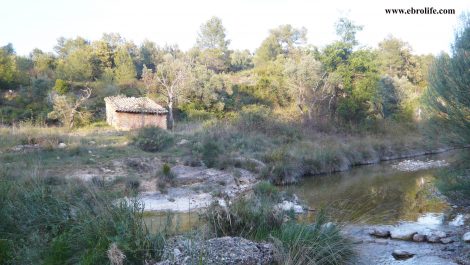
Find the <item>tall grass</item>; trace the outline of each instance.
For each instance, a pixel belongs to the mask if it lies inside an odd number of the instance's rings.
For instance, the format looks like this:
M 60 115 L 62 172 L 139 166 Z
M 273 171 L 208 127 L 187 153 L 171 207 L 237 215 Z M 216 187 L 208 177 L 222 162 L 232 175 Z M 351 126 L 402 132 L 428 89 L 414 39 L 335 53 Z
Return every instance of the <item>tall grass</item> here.
M 146 260 L 158 260 L 162 252 L 163 246 L 163 235 L 150 236 L 142 219 L 142 206 L 137 200 L 129 201 L 115 201 L 117 194 L 113 194 L 105 190 L 94 188 L 78 181 L 57 185 L 39 177 L 34 177 L 21 180 L 10 180 L 3 177 L 0 182 L 0 233 L 0 264 L 106 264 L 110 262 L 107 252 L 112 245 L 117 248 L 125 255 L 126 264 L 141 264 Z
M 276 207 L 276 203 L 282 201 L 282 195 L 270 183 L 264 182 L 255 187 L 253 196 L 236 200 L 225 208 L 213 203 L 205 215 L 210 231 L 217 236 L 239 236 L 258 241 L 270 240 L 274 242 L 277 250 L 276 260 L 280 264 L 292 265 L 309 264 L 321 265 L 326 264 L 342 264 L 352 259 L 354 255 L 351 242 L 340 233 L 340 228 L 332 223 L 329 223 L 323 212 L 318 215 L 312 224 L 301 223 L 297 222 L 295 214 L 291 211 L 284 211 Z

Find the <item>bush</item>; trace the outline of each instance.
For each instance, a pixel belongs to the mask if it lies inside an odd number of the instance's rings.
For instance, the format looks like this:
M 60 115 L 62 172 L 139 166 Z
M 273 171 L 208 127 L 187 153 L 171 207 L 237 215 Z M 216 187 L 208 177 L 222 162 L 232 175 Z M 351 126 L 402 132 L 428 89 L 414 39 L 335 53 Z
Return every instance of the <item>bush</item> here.
M 60 79 L 56 79 L 55 84 L 53 88 L 53 90 L 57 92 L 58 94 L 63 95 L 69 92 L 69 87 L 66 81 Z
M 272 182 L 276 184 L 281 185 L 289 184 L 297 182 L 300 177 L 304 174 L 304 170 L 301 163 L 294 157 L 287 152 L 286 148 L 279 148 L 265 155 L 265 159 L 267 166 L 262 174 Z
M 142 150 L 150 152 L 158 152 L 163 150 L 173 144 L 174 138 L 172 134 L 165 130 L 157 127 L 146 127 L 141 129 L 140 129 L 137 136 L 134 140 L 134 144 L 138 146 Z
M 171 171 L 171 168 L 169 164 L 165 163 L 162 167 L 161 171 L 157 173 L 157 189 L 161 191 L 163 193 L 167 193 L 167 186 L 170 185 L 174 185 L 175 179 L 176 179 L 176 175 Z
M 254 186 L 254 189 L 253 189 L 256 196 L 260 197 L 265 196 L 265 197 L 278 198 L 279 196 L 279 189 L 268 181 L 262 181 L 260 182 Z
M 354 254 L 351 242 L 342 236 L 338 227 L 332 223 L 328 223 L 323 214 L 319 214 L 313 224 L 301 224 L 293 222 L 288 222 L 282 225 L 281 229 L 274 231 L 272 235 L 279 254 L 277 258 L 279 264 L 329 264 L 327 265 L 344 264 L 351 260 Z
M 223 147 L 221 143 L 215 139 L 207 137 L 206 137 L 202 145 L 201 152 L 201 156 L 202 160 L 207 167 L 211 168 L 216 167 L 218 166 L 220 161 L 220 157 L 223 152 Z

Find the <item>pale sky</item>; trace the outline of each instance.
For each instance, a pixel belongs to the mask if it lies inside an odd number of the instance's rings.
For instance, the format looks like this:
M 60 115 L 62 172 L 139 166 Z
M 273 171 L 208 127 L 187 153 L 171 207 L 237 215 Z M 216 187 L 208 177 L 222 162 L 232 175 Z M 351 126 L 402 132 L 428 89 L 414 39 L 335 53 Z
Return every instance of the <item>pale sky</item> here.
M 25 55 L 35 48 L 51 52 L 59 37 L 72 37 L 81 36 L 89 40 L 99 39 L 103 33 L 117 32 L 127 39 L 139 44 L 146 38 L 159 44 L 176 44 L 185 51 L 194 45 L 200 25 L 214 15 L 221 18 L 226 29 L 227 36 L 231 41 L 230 49 L 249 49 L 253 52 L 269 34 L 269 30 L 283 24 L 290 24 L 296 27 L 306 27 L 308 31 L 308 43 L 321 47 L 336 39 L 334 25 L 335 21 L 342 16 L 347 16 L 358 24 L 363 25 L 364 29 L 357 37 L 361 45 L 373 47 L 390 34 L 409 42 L 417 54 L 430 53 L 436 54 L 442 51 L 448 52 L 458 23 L 459 14 L 470 10 L 470 0 L 403 0 L 387 1 L 379 0 L 371 1 L 324 0 L 320 1 L 306 0 L 170 0 L 163 1 L 156 0 L 0 0 L 0 46 L 12 42 L 18 54 Z M 421 8 L 428 7 L 454 9 L 457 15 L 385 15 L 385 8 L 405 8 Z

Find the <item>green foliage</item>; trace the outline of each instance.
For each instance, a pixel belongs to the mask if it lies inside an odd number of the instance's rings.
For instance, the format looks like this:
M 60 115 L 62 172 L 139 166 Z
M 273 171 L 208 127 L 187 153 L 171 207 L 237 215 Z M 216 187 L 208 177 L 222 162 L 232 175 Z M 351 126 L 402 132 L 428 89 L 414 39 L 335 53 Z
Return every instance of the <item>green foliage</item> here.
M 222 20 L 217 17 L 213 17 L 205 23 L 201 25 L 197 40 L 197 46 L 201 49 L 218 49 L 223 51 L 227 50 L 230 41 L 225 39 L 226 38 L 225 29 L 222 24 Z
M 278 185 L 284 185 L 293 183 L 297 182 L 300 177 L 304 175 L 304 170 L 300 162 L 293 157 L 285 148 L 276 149 L 266 154 L 264 158 L 267 164 L 267 166 L 263 175 L 267 178 L 272 182 Z
M 213 17 L 205 23 L 201 25 L 197 40 L 197 46 L 201 51 L 199 55 L 199 59 L 203 65 L 205 65 L 210 69 L 218 73 L 222 72 L 228 69 L 230 63 L 229 58 L 228 45 L 230 44 L 230 40 L 226 40 L 225 28 L 223 27 L 221 19 L 217 17 Z
M 116 66 L 115 69 L 115 75 L 116 79 L 119 84 L 129 84 L 135 81 L 136 73 L 135 67 L 131 56 L 125 47 L 121 47 L 117 50 L 114 61 Z
M 142 208 L 137 201 L 122 201 L 117 203 L 104 191 L 98 191 L 77 182 L 56 186 L 51 186 L 37 178 L 18 181 L 7 181 L 3 179 L 0 183 L 1 201 L 0 215 L 2 219 L 0 226 L 0 250 L 7 253 L 1 257 L 7 259 L 1 264 L 105 264 L 109 262 L 106 252 L 112 243 L 116 243 L 119 248 L 126 256 L 127 264 L 141 264 L 146 259 L 157 256 L 158 249 L 154 248 L 154 239 L 149 235 L 142 219 Z
M 358 44 L 356 37 L 357 32 L 362 31 L 363 27 L 364 26 L 356 25 L 349 19 L 345 17 L 341 17 L 336 23 L 336 32 L 339 37 L 340 37 L 342 42 L 347 43 L 350 45 L 354 46 Z
M 249 50 L 245 50 L 241 51 L 240 50 L 236 50 L 230 54 L 230 70 L 235 72 L 240 71 L 241 71 L 253 68 L 254 64 L 253 63 L 253 57 Z
M 468 43 L 470 40 L 470 17 L 463 17 L 463 27 L 456 35 L 452 54 L 452 58 L 442 53 L 435 61 L 430 71 L 430 84 L 425 96 L 426 107 L 432 116 L 432 122 L 430 128 L 432 137 L 439 137 L 442 128 L 447 128 L 453 135 L 447 140 L 468 143 L 470 142 L 470 91 L 468 87 L 470 83 L 470 74 L 468 70 L 470 67 L 470 61 L 468 57 L 470 50 Z
M 208 137 L 207 136 L 202 144 L 201 154 L 201 158 L 205 165 L 210 168 L 215 167 L 217 167 L 220 163 L 220 157 L 223 153 L 223 147 L 222 143 L 215 139 Z
M 462 161 L 461 163 L 455 164 L 448 168 L 440 170 L 437 174 L 436 186 L 438 187 L 440 191 L 451 199 L 455 203 L 464 204 L 468 204 L 470 201 L 470 166 L 467 164 L 470 158 L 470 154 L 464 152 L 460 155 L 463 156 L 457 161 Z
M 57 76 L 61 79 L 71 81 L 90 81 L 93 73 L 92 58 L 92 50 L 88 42 L 82 38 L 78 37 L 79 38 L 66 40 L 67 39 L 59 39 L 59 43 L 56 49 L 59 54 L 59 58 L 57 62 Z
M 164 150 L 173 144 L 174 138 L 172 134 L 165 130 L 158 127 L 146 127 L 139 130 L 138 135 L 134 139 L 134 144 L 144 151 L 153 152 L 159 152 Z
M 265 197 L 272 198 L 276 200 L 279 199 L 280 194 L 279 189 L 270 182 L 268 181 L 262 181 L 260 182 L 254 186 L 253 190 L 255 195 L 259 197 Z
M 0 50 L 0 89 L 5 89 L 10 88 L 11 85 L 13 85 L 16 77 L 16 67 L 15 58 L 13 54 L 3 47 L 1 47 Z
M 277 28 L 271 30 L 269 36 L 262 42 L 261 46 L 257 49 L 254 60 L 255 64 L 257 67 L 269 62 L 277 59 L 279 55 L 288 55 L 293 52 L 298 46 L 302 46 L 306 42 L 306 38 L 307 30 L 304 28 L 297 29 L 292 27 L 292 26 L 288 24 L 286 25 L 282 25 Z
M 165 186 L 168 184 L 173 185 L 175 181 L 176 177 L 176 175 L 171 171 L 171 167 L 169 164 L 165 163 L 164 163 L 162 167 L 161 171 L 157 177 L 159 178 L 157 185 L 160 186 L 162 185 Z
M 56 79 L 54 87 L 52 89 L 58 93 L 59 95 L 63 95 L 69 92 L 69 87 L 66 81 L 65 81 L 61 79 Z

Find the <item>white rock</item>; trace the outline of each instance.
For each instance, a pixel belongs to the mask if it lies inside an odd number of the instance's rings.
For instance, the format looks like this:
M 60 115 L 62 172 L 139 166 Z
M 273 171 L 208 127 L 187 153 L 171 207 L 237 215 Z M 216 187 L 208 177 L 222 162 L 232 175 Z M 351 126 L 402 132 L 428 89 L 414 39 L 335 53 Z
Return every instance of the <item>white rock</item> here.
M 414 256 L 415 254 L 407 251 L 401 250 L 395 250 L 392 252 L 392 256 L 396 259 L 399 260 L 403 260 L 408 259 Z
M 378 237 L 389 237 L 390 235 L 390 231 L 386 229 L 382 228 L 374 228 L 376 229 L 372 229 L 369 233 L 370 235 Z
M 178 145 L 184 145 L 188 143 L 189 143 L 189 141 L 185 139 L 180 140 L 177 144 Z
M 58 146 L 58 148 L 63 149 L 67 147 L 68 146 L 64 143 L 59 143 Z
M 281 203 L 278 204 L 277 207 L 282 210 L 286 211 L 290 211 L 291 209 L 296 213 L 303 213 L 304 211 L 302 207 L 302 206 L 299 205 L 294 203 L 295 202 L 286 201 L 286 200 Z
M 395 239 L 406 240 L 412 240 L 414 234 L 418 233 L 417 232 L 416 230 L 407 228 L 408 227 L 399 227 L 392 229 L 390 232 L 391 238 Z
M 463 214 L 457 214 L 457 216 L 451 221 L 449 223 L 450 226 L 460 226 L 464 225 L 465 218 Z
M 464 234 L 462 238 L 464 242 L 470 243 L 470 232 L 468 232 Z

